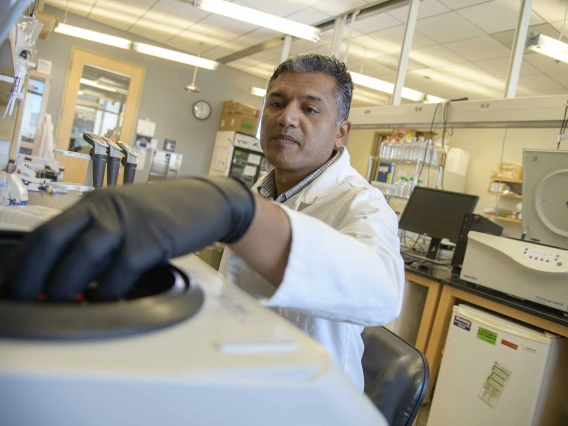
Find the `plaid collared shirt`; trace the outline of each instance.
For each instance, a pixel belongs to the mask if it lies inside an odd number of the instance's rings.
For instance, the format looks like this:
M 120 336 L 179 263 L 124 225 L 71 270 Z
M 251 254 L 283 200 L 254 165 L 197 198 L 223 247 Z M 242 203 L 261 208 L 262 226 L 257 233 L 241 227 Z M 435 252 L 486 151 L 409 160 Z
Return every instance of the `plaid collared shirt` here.
M 331 159 L 299 183 L 289 190 L 281 194 L 276 199 L 276 190 L 275 173 L 274 169 L 271 169 L 262 182 L 257 188 L 259 194 L 265 198 L 273 200 L 279 203 L 283 203 L 298 193 L 312 182 L 326 170 L 329 166 L 335 162 L 339 155 L 339 151 L 335 151 Z

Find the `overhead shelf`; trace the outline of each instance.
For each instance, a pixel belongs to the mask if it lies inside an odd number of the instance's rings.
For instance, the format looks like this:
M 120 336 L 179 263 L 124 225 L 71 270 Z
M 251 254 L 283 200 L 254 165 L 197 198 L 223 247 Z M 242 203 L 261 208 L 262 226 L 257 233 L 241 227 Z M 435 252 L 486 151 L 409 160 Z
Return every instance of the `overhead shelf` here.
M 566 103 L 566 95 L 554 95 L 549 96 L 488 100 L 476 100 L 453 102 L 449 110 L 447 128 L 541 128 L 560 127 Z M 439 111 L 432 123 L 432 121 L 437 104 L 406 104 L 395 106 L 351 107 L 349 118 L 355 129 L 390 129 L 399 127 L 420 129 L 439 128 L 444 127 L 443 116 Z
M 521 184 L 524 182 L 522 181 L 523 180 L 502 178 L 503 179 L 492 179 L 491 182 L 498 182 L 516 184 Z
M 488 191 L 489 194 L 501 197 L 507 198 L 522 199 L 522 195 L 514 194 L 513 193 L 509 194 L 502 193 L 490 191 Z
M 522 224 L 522 220 L 510 218 L 503 217 L 497 216 L 491 214 L 487 214 L 487 217 L 491 219 L 492 220 L 514 223 L 518 224 Z

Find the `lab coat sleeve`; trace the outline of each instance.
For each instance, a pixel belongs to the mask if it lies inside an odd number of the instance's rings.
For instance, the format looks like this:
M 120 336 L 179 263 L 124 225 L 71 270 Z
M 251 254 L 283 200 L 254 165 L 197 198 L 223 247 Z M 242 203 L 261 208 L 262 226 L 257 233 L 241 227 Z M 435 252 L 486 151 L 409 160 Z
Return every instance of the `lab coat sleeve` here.
M 400 252 L 396 216 L 384 199 L 367 191 L 359 192 L 339 213 L 336 229 L 319 220 L 281 205 L 289 217 L 292 229 L 292 241 L 288 262 L 283 280 L 275 294 L 269 299 L 263 302 L 264 306 L 292 309 L 308 315 L 366 326 L 384 325 L 398 316 L 400 312 L 404 287 L 404 265 Z

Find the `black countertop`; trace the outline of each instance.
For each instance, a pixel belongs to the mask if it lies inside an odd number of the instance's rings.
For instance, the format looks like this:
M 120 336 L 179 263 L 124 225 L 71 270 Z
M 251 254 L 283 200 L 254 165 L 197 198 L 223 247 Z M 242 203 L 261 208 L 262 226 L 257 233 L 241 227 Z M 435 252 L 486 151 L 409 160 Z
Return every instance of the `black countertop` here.
M 529 301 L 510 296 L 504 293 L 459 279 L 459 274 L 454 274 L 450 268 L 438 267 L 418 268 L 411 265 L 405 265 L 406 272 L 412 273 L 434 281 L 438 281 L 445 285 L 453 287 L 498 303 L 562 325 L 568 327 L 568 312 L 566 315 L 561 311 Z

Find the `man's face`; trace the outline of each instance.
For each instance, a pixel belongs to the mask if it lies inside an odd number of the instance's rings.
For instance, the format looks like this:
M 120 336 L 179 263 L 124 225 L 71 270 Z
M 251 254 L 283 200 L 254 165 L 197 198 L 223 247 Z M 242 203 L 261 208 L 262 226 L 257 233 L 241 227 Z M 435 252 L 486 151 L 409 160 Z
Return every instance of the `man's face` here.
M 312 73 L 282 73 L 272 84 L 268 92 L 262 118 L 260 143 L 267 159 L 276 169 L 308 174 L 320 167 L 330 158 L 333 149 L 341 146 L 351 127 L 351 123 L 345 120 L 337 127 L 338 106 L 334 97 L 336 83 L 333 77 L 327 75 Z

